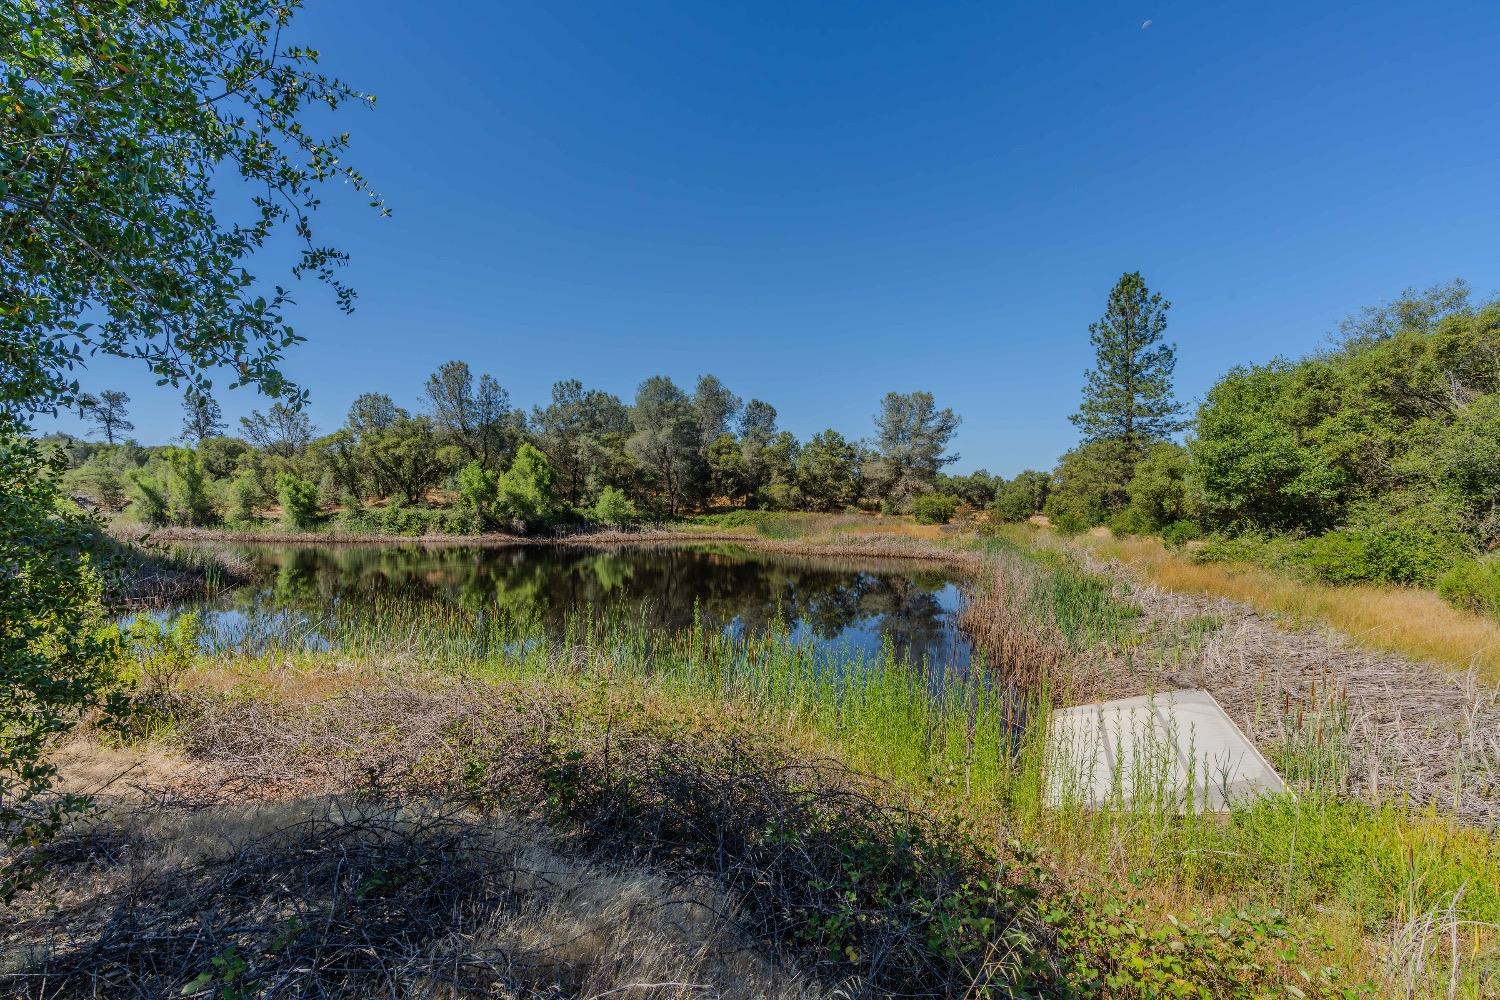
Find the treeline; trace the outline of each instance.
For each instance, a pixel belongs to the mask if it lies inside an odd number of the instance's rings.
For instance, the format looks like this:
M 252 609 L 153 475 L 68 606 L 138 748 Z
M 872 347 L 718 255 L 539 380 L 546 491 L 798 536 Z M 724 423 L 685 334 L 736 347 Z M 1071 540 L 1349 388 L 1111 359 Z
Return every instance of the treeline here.
M 1049 472 L 1024 472 L 1002 488 L 992 509 L 1000 520 L 1015 521 L 1040 513 L 1065 530 L 1107 525 L 1119 533 L 1158 533 L 1174 544 L 1198 539 L 1196 558 L 1253 560 L 1335 583 L 1368 581 L 1433 586 L 1456 604 L 1500 616 L 1500 562 L 1492 554 L 1500 545 L 1500 302 L 1475 304 L 1462 281 L 1402 297 L 1347 319 L 1328 348 L 1303 359 L 1233 368 L 1208 391 L 1191 420 L 1179 422 L 1171 394 L 1172 350 L 1161 342 L 1167 304 L 1145 293 L 1136 276 L 1127 276 L 1112 294 L 1109 313 L 1094 330 L 1099 357 L 1076 419 L 1085 439 Z
M 114 391 L 84 398 L 83 413 L 95 422 L 106 443 L 66 441 L 72 460 L 66 486 L 111 510 L 129 506 L 145 523 L 195 526 L 253 524 L 275 507 L 287 524 L 305 529 L 336 515 L 351 528 L 391 532 L 511 530 L 533 532 L 586 521 L 616 527 L 644 518 L 666 518 L 724 505 L 780 510 L 842 510 L 854 506 L 903 512 L 938 487 L 941 468 L 957 458 L 947 450 L 960 419 L 926 392 L 888 393 L 880 403 L 871 440 L 852 440 L 830 428 L 801 441 L 777 425 L 777 410 L 759 398 L 744 402 L 713 375 L 701 376 L 690 393 L 663 375 L 645 379 L 630 402 L 572 379 L 554 384 L 549 402 L 528 412 L 513 405 L 498 380 L 453 360 L 425 381 L 422 409 L 410 412 L 384 393 L 364 393 L 351 404 L 342 427 L 321 434 L 305 412 L 277 402 L 240 420 L 238 434 L 229 436 L 217 402 L 200 392 L 186 395 L 180 446 L 144 447 L 118 438 L 130 429 L 127 396 Z

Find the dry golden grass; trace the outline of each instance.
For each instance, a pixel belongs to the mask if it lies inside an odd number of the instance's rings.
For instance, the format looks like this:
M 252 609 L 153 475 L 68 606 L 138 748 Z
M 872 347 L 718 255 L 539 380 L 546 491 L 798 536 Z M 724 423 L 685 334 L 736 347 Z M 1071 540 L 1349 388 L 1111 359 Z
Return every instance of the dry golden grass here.
M 1449 606 L 1432 591 L 1389 586 L 1331 586 L 1299 581 L 1264 568 L 1245 564 L 1198 564 L 1166 549 L 1159 540 L 1132 537 L 1123 539 L 1086 538 L 1081 541 L 1102 555 L 1139 568 L 1153 584 L 1172 591 L 1207 594 L 1239 601 L 1263 611 L 1286 615 L 1298 624 L 1325 624 L 1349 635 L 1357 642 L 1463 670 L 1473 669 L 1482 680 L 1500 682 L 1500 623 Z

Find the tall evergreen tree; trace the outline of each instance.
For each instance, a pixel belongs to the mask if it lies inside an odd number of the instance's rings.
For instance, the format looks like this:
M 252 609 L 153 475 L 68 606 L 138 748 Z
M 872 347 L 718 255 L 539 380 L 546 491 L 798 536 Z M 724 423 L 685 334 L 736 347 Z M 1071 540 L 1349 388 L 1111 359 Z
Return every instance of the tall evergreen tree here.
M 184 418 L 180 439 L 196 447 L 206 439 L 220 435 L 226 427 L 219 404 L 207 393 L 190 387 L 184 397 L 183 404 Z
M 1090 338 L 1096 352 L 1095 367 L 1087 373 L 1080 411 L 1070 417 L 1087 444 L 1108 443 L 1116 459 L 1111 492 L 1123 504 L 1124 489 L 1134 465 L 1154 445 L 1182 428 L 1182 406 L 1174 396 L 1175 346 L 1163 340 L 1170 303 L 1151 291 L 1138 271 L 1123 274 L 1110 293 L 1104 317 L 1089 326 Z
M 122 391 L 114 390 L 104 390 L 96 397 L 88 394 L 80 398 L 79 407 L 81 414 L 96 425 L 110 445 L 117 443 L 117 437 L 135 430 L 134 425 L 128 418 L 129 395 Z

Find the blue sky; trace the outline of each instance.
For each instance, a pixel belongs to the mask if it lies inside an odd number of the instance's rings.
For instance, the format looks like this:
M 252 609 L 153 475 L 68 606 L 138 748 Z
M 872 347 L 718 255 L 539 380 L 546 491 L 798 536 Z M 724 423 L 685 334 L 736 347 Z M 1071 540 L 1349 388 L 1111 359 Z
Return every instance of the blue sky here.
M 354 161 L 385 196 L 395 214 L 382 221 L 355 194 L 329 190 L 320 227 L 355 256 L 346 276 L 361 291 L 356 314 L 345 318 L 319 286 L 302 287 L 294 319 L 309 341 L 294 352 L 287 372 L 311 389 L 313 421 L 331 431 L 356 393 L 378 388 L 415 407 L 425 375 L 451 357 L 493 374 L 528 408 L 566 376 L 630 397 L 643 377 L 666 372 L 687 387 L 704 371 L 777 406 L 783 426 L 804 437 L 826 426 L 865 436 L 882 393 L 926 388 L 962 415 L 957 470 L 1046 467 L 1076 440 L 1069 421 L 1090 356 L 1087 329 L 1121 271 L 1138 269 L 1174 303 L 1169 336 L 1179 345 L 1178 393 L 1191 403 L 1229 366 L 1315 350 L 1343 315 L 1414 286 L 1465 276 L 1483 294 L 1500 286 L 1500 4 L 997 3 L 876 0 L 802 3 L 396 3 L 313 0 L 292 33 L 322 50 L 324 68 L 379 96 L 377 110 L 347 113 Z M 137 438 L 155 444 L 178 432 L 179 398 L 124 362 L 93 359 L 84 386 L 130 391 Z M 265 403 L 244 390 L 220 395 L 232 418 Z M 74 417 L 37 425 L 77 430 Z

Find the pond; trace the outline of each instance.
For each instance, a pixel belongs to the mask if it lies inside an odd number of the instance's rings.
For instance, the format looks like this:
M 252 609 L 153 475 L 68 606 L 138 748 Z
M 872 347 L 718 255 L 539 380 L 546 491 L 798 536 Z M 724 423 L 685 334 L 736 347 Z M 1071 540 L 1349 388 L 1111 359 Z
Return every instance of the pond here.
M 773 554 L 731 545 L 695 545 L 597 549 L 576 546 L 450 547 L 347 545 L 305 546 L 266 545 L 240 549 L 257 570 L 253 582 L 206 603 L 171 608 L 200 610 L 203 645 L 210 651 L 322 650 L 346 644 L 351 633 L 394 620 L 453 622 L 456 630 L 469 621 L 504 617 L 559 636 L 583 620 L 609 619 L 672 635 L 697 626 L 749 637 L 775 628 L 821 652 L 874 655 L 887 643 L 896 654 L 940 668 L 966 669 L 972 649 L 954 621 L 963 599 L 957 576 L 947 569 L 916 561 L 831 558 Z

